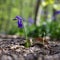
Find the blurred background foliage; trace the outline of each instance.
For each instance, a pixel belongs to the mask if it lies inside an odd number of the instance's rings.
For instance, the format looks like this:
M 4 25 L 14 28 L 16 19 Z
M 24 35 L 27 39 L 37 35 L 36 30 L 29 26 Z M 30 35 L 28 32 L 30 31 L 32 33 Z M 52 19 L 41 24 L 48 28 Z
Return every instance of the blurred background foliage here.
M 14 34 L 18 31 L 17 22 L 16 20 L 14 23 L 13 18 L 15 18 L 15 16 L 20 15 L 18 16 L 22 16 L 26 19 L 28 19 L 28 18 L 30 15 L 33 19 L 34 15 L 34 7 L 36 2 L 34 1 L 36 0 L 28 0 L 30 1 L 26 0 L 0 0 L 0 33 L 7 33 L 5 34 L 9 33 Z
M 35 23 L 34 23 L 36 27 L 32 26 L 31 29 L 31 30 L 35 29 L 35 30 L 30 32 L 28 35 L 30 36 L 31 34 L 32 38 L 34 36 L 35 37 L 40 36 L 44 37 L 42 36 L 51 36 L 49 37 L 56 39 L 54 38 L 59 39 L 60 39 L 60 14 L 55 14 L 57 15 L 53 14 L 57 11 L 60 11 L 60 0 L 0 0 L 0 34 L 13 34 L 11 35 L 15 34 L 20 35 L 18 34 L 23 34 L 23 31 L 17 27 L 17 21 L 13 21 L 13 18 L 18 15 L 23 17 L 24 18 L 28 20 L 28 19 L 30 16 L 33 20 L 34 18 Z

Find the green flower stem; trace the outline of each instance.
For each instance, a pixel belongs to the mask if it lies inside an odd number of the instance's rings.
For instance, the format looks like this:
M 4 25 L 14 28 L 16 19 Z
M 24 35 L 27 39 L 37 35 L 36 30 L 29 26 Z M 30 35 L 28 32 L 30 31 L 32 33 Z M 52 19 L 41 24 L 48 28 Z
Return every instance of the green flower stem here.
M 30 46 L 30 42 L 29 42 L 27 34 L 26 25 L 25 26 L 23 22 L 24 29 L 24 33 L 26 38 L 26 42 L 25 47 L 29 47 Z
M 29 43 L 28 39 L 27 32 L 26 28 L 24 26 L 24 30 L 26 39 L 26 45 L 24 46 L 29 47 Z

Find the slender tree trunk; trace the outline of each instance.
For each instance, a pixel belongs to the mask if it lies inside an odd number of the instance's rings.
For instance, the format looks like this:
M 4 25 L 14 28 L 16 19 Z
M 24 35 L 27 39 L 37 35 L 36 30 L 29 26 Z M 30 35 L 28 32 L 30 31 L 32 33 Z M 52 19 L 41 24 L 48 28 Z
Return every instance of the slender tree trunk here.
M 35 8 L 35 16 L 34 20 L 35 20 L 34 24 L 36 25 L 36 21 L 37 15 L 39 8 L 39 7 L 41 0 L 37 0 L 37 2 Z

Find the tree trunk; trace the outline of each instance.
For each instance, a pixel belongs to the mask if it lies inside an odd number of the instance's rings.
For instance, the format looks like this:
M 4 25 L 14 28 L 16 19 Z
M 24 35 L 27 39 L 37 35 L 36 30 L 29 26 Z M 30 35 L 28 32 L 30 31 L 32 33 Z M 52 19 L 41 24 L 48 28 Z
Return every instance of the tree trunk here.
M 37 2 L 35 8 L 35 16 L 34 20 L 35 20 L 34 24 L 36 25 L 36 20 L 39 7 L 41 0 L 37 0 Z

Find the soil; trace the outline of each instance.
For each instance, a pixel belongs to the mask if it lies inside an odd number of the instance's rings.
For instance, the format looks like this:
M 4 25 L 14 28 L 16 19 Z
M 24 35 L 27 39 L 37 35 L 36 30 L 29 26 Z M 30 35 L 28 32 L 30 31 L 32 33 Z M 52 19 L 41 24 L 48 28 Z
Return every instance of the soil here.
M 60 43 L 56 42 L 54 42 L 54 41 L 49 43 L 50 48 L 47 48 L 43 45 L 39 43 L 36 43 L 31 46 L 28 48 L 24 47 L 24 46 L 26 39 L 24 37 L 20 37 L 15 35 L 10 36 L 12 35 L 0 35 L 0 60 L 60 60 Z

